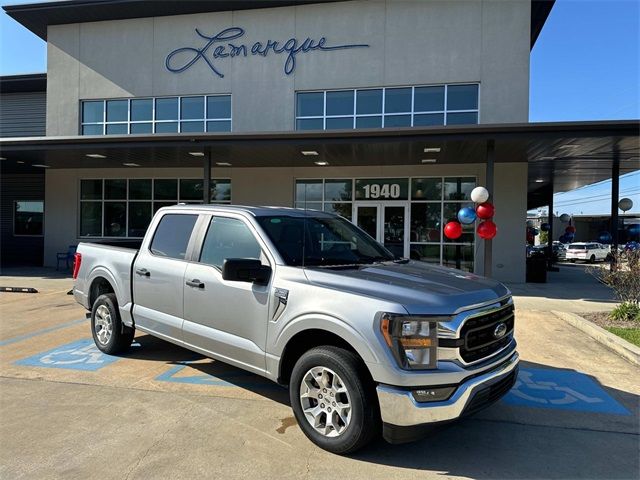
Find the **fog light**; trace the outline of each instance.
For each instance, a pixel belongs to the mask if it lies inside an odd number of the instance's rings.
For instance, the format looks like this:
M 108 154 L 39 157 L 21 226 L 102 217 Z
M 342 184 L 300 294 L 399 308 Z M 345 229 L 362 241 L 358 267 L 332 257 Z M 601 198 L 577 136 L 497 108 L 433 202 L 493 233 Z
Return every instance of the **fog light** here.
M 456 387 L 435 387 L 433 388 L 428 388 L 415 390 L 411 391 L 414 398 L 417 402 L 433 402 L 444 401 L 450 398 L 454 391 Z

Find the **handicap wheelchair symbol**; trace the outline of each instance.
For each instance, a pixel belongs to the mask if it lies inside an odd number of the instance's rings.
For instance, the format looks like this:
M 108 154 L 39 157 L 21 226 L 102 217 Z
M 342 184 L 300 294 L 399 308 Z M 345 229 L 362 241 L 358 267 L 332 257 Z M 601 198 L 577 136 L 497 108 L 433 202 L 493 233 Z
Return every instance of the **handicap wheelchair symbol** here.
M 571 370 L 549 369 L 532 369 L 522 368 L 519 373 L 518 378 L 513 388 L 504 398 L 505 403 L 519 406 L 583 411 L 627 415 L 631 413 L 614 399 L 596 382 L 588 376 Z
M 79 341 L 73 342 L 33 356 L 14 362 L 18 365 L 91 371 L 95 371 L 118 360 L 118 357 L 110 356 L 103 353 L 96 347 L 92 339 L 84 339 Z

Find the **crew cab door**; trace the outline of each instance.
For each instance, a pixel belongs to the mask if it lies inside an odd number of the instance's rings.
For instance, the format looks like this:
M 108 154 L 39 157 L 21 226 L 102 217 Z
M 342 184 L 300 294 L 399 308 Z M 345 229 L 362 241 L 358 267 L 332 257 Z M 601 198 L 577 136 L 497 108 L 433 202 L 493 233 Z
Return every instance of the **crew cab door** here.
M 133 314 L 136 327 L 177 343 L 182 342 L 183 296 L 184 275 L 187 267 L 187 262 L 195 241 L 193 232 L 198 218 L 198 214 L 189 214 L 167 213 L 154 222 L 150 227 L 148 235 L 152 238 L 145 238 L 133 268 L 133 293 L 134 303 Z
M 226 258 L 245 258 L 260 259 L 263 264 L 274 266 L 273 260 L 267 257 L 266 251 L 252 225 L 240 216 L 213 215 L 202 228 L 200 246 L 195 251 L 185 273 L 183 338 L 186 345 L 194 347 L 215 358 L 258 372 L 265 372 L 265 349 L 268 319 L 270 282 L 266 285 L 236 281 L 227 281 L 222 278 L 222 267 Z

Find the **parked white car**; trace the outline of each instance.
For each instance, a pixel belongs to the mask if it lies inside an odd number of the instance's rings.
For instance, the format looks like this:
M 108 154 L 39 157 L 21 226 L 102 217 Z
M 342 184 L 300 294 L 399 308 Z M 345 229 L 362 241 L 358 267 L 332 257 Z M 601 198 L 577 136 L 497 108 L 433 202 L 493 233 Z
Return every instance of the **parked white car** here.
M 610 256 L 610 247 L 594 242 L 579 242 L 570 244 L 566 252 L 566 260 L 573 262 L 580 260 L 594 263 L 599 260 L 605 261 Z

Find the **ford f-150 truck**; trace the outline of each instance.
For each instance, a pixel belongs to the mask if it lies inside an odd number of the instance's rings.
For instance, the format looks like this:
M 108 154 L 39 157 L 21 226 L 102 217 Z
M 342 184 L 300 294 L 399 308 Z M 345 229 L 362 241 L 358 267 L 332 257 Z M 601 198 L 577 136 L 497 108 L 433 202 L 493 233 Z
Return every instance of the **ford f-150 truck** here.
M 114 355 L 130 347 L 135 329 L 288 386 L 294 416 L 306 436 L 320 447 L 342 455 L 357 450 L 381 434 L 393 444 L 418 438 L 428 426 L 453 420 L 475 412 L 497 401 L 513 386 L 519 368 L 514 335 L 514 308 L 509 290 L 502 284 L 475 274 L 395 257 L 366 233 L 342 217 L 323 212 L 288 208 L 179 205 L 157 211 L 138 250 L 84 243 L 78 246 L 74 268 L 74 296 L 90 313 L 92 335 L 99 350 Z

